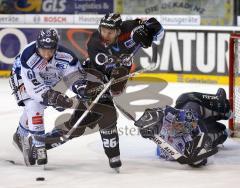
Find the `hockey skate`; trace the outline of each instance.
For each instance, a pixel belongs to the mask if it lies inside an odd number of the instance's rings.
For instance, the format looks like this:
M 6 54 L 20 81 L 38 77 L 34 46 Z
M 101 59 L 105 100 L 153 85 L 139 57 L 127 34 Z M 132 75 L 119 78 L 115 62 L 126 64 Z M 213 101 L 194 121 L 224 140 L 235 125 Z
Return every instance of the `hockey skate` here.
M 20 141 L 22 145 L 22 150 L 24 158 L 24 161 L 27 167 L 28 166 L 35 165 L 37 161 L 38 166 L 39 165 L 42 165 L 47 164 L 47 152 L 45 148 L 45 146 L 42 146 L 38 147 L 33 144 L 33 139 L 31 135 L 30 135 L 26 137 L 21 137 L 21 139 Z
M 221 113 L 221 118 L 225 119 L 223 120 L 228 120 L 232 115 L 231 109 L 230 108 L 230 104 L 228 100 L 227 99 L 226 91 L 222 88 L 219 88 L 217 91 L 216 96 L 218 96 L 219 100 L 219 102 L 220 100 L 222 104 L 224 109 L 224 113 Z
M 29 153 L 34 153 L 31 148 L 32 143 L 32 139 L 30 135 L 26 136 L 20 135 L 18 132 L 18 128 L 17 130 L 13 136 L 13 142 L 14 146 L 22 152 L 26 166 L 35 165 L 36 161 L 35 160 L 35 154 L 31 154 Z
M 30 135 L 26 137 L 21 137 L 22 150 L 25 164 L 27 165 L 25 166 L 35 165 L 36 161 L 36 157 L 35 152 L 32 146 L 32 138 Z
M 219 99 L 226 100 L 226 92 L 223 88 L 219 88 L 217 91 L 216 96 L 220 97 L 219 98 Z
M 22 148 L 21 138 L 20 133 L 19 135 L 16 131 L 13 136 L 13 142 L 14 146 L 22 152 L 23 151 Z
M 34 147 L 34 152 L 36 156 L 36 160 L 38 165 L 43 165 L 47 164 L 48 160 L 47 159 L 47 151 L 45 147 Z
M 112 169 L 114 169 L 115 172 L 119 173 L 120 172 L 120 168 L 122 165 L 122 163 L 120 159 L 120 156 L 116 156 L 116 157 L 109 158 L 109 164 Z

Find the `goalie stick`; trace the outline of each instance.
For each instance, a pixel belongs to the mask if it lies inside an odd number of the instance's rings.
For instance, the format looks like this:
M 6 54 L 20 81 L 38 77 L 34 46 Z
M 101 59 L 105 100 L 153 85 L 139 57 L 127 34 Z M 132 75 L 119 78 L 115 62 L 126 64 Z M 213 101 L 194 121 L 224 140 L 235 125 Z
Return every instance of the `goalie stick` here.
M 214 148 L 208 151 L 204 152 L 199 155 L 192 157 L 188 157 L 184 155 L 183 155 L 179 152 L 167 142 L 160 136 L 155 134 L 153 138 L 150 139 L 153 141 L 167 153 L 172 157 L 178 162 L 181 164 L 192 164 L 198 161 L 202 160 L 215 154 L 218 152 L 218 148 Z M 116 107 L 124 114 L 133 121 L 135 122 L 136 121 L 132 115 L 124 109 L 118 104 L 115 103 Z M 204 143 L 205 134 L 203 133 L 202 133 L 198 143 L 196 149 L 200 148 Z

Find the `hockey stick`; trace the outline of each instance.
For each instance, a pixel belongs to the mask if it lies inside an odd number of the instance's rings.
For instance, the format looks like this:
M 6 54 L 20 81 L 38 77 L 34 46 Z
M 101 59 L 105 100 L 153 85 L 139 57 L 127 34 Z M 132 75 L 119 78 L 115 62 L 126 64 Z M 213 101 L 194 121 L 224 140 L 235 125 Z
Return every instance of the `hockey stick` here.
M 102 95 L 107 91 L 114 81 L 114 78 L 113 78 L 107 83 L 103 85 L 105 86 L 101 86 L 101 91 L 94 100 L 91 104 L 82 115 L 74 125 L 68 132 L 65 136 L 64 134 L 63 137 L 64 141 L 68 140 L 73 132 L 77 129 L 79 125 L 88 114 L 94 106 L 99 100 Z M 139 44 L 129 56 L 126 61 L 127 62 L 129 62 L 131 59 L 136 53 L 140 48 L 141 47 Z
M 46 147 L 48 150 L 61 145 L 70 140 L 70 137 L 74 131 L 78 128 L 80 123 L 81 123 L 91 110 L 94 106 L 99 100 L 100 98 L 109 88 L 114 79 L 111 79 L 105 86 L 105 87 L 97 96 L 94 100 L 87 108 L 81 116 L 73 126 L 67 133 L 68 134 L 59 135 L 59 131 L 56 131 L 57 136 L 52 136 L 56 133 L 52 132 L 52 134 L 50 137 L 46 137 L 45 141 L 47 145 Z M 39 141 L 42 141 L 41 138 L 38 138 Z
M 194 158 L 190 158 L 184 155 L 183 155 L 179 152 L 167 142 L 160 136 L 156 134 L 150 139 L 155 142 L 160 147 L 170 156 L 175 159 L 175 160 L 181 164 L 192 164 L 198 161 L 202 160 L 215 154 L 218 152 L 217 148 L 213 148 L 212 150 L 208 151 L 205 152 L 197 156 L 194 156 Z M 115 104 L 119 110 L 123 113 L 129 118 L 133 121 L 136 122 L 136 121 L 132 115 L 120 106 L 120 105 L 115 103 Z M 203 132 L 197 146 L 197 148 L 201 146 L 202 145 L 205 134 Z
M 115 79 L 111 79 L 105 86 L 104 88 L 97 96 L 91 104 L 82 115 L 74 125 L 69 131 L 66 135 L 63 135 L 64 140 L 70 139 L 69 138 L 74 131 L 78 128 L 78 126 L 88 114 L 94 106 L 99 100 L 102 95 L 108 90 L 114 80 Z

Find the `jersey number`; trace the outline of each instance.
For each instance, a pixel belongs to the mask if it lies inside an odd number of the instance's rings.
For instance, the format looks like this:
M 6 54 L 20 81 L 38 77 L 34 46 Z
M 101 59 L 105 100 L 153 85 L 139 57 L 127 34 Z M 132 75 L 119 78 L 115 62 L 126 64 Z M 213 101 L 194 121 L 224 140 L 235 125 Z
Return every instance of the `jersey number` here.
M 103 143 L 104 147 L 108 148 L 112 148 L 116 147 L 117 143 L 116 138 L 112 138 L 110 139 L 103 139 Z

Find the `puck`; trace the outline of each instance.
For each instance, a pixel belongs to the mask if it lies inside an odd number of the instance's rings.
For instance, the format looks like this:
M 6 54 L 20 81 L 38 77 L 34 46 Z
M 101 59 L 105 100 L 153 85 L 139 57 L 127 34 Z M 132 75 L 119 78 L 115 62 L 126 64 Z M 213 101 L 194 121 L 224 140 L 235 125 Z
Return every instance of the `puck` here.
M 11 160 L 5 160 L 8 162 L 12 164 L 15 164 L 15 161 Z
M 37 176 L 36 181 L 44 181 L 46 179 L 43 177 L 38 177 Z

